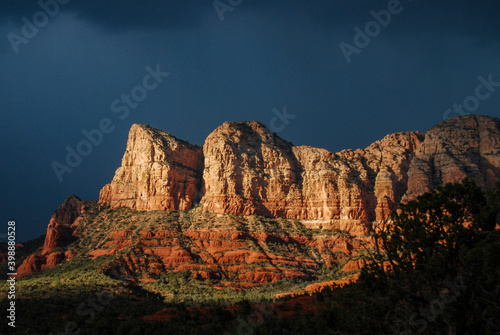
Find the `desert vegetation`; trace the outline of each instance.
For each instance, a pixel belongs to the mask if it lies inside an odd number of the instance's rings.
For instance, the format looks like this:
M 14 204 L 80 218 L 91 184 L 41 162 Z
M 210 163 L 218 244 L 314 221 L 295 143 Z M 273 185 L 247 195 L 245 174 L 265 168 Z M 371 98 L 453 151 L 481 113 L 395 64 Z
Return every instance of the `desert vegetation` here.
M 500 231 L 495 229 L 500 206 L 500 185 L 486 194 L 469 179 L 461 183 L 447 184 L 399 206 L 390 219 L 375 226 L 371 234 L 371 242 L 358 252 L 348 255 L 341 252 L 332 253 L 333 262 L 292 264 L 283 261 L 274 263 L 265 259 L 245 264 L 245 271 L 276 273 L 275 269 L 293 268 L 308 276 L 285 277 L 267 282 L 248 282 L 243 287 L 237 271 L 228 271 L 231 266 L 241 269 L 241 261 L 213 268 L 204 278 L 200 269 L 207 266 L 206 247 L 200 247 L 188 232 L 195 228 L 243 234 L 252 242 L 239 245 L 242 250 L 270 255 L 322 259 L 316 250 L 307 245 L 283 241 L 293 235 L 311 239 L 318 235 L 340 237 L 354 244 L 356 239 L 341 231 L 320 231 L 304 228 L 298 221 L 266 218 L 256 216 L 218 215 L 193 211 L 156 211 L 144 212 L 123 208 L 116 209 L 91 207 L 78 227 L 79 239 L 67 247 L 76 253 L 72 259 L 19 280 L 17 301 L 19 321 L 16 331 L 20 334 L 60 334 L 70 330 L 84 334 L 166 334 L 473 334 L 497 334 L 499 330 L 500 310 Z M 155 255 L 143 252 L 161 239 L 163 246 L 174 245 L 196 256 L 185 264 L 158 267 L 158 272 L 151 271 Z M 307 294 L 307 285 L 340 279 L 350 273 L 341 271 L 346 261 L 362 258 L 366 264 L 356 282 L 340 286 L 333 282 Z M 238 241 L 229 234 L 218 235 L 220 244 Z M 267 238 L 259 240 L 247 237 L 265 233 Z M 8 300 L 2 295 L 0 308 L 5 309 Z M 92 255 L 95 250 L 114 250 Z M 0 283 L 0 291 L 5 292 L 5 283 Z M 293 291 L 300 295 L 279 295 Z M 27 248 L 37 249 L 33 241 Z M 141 241 L 135 245 L 124 241 Z M 2 333 L 7 330 L 2 323 Z

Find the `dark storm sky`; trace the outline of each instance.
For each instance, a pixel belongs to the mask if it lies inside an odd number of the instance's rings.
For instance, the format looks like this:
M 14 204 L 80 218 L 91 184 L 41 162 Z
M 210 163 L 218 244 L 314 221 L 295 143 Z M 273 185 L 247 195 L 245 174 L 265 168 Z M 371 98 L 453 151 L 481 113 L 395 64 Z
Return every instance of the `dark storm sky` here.
M 221 0 L 232 9 L 219 15 L 212 1 L 106 0 L 98 1 L 64 0 L 59 9 L 47 6 L 52 15 L 45 15 L 37 1 L 0 0 L 0 78 L 1 204 L 2 233 L 6 233 L 7 220 L 16 220 L 18 241 L 34 238 L 44 233 L 52 213 L 68 195 L 75 194 L 84 199 L 97 199 L 100 188 L 111 180 L 124 152 L 128 130 L 133 123 L 145 123 L 200 145 L 210 132 L 225 121 L 258 120 L 271 127 L 275 109 L 297 116 L 277 133 L 293 143 L 322 147 L 334 151 L 364 147 L 389 133 L 410 130 L 425 131 L 442 120 L 445 110 L 468 99 L 471 112 L 499 117 L 500 92 L 480 91 L 482 95 L 492 93 L 477 106 L 473 98 L 481 76 L 500 82 L 500 1 L 444 1 L 402 0 L 398 6 L 396 1 L 281 1 Z M 110 119 L 112 129 L 71 172 L 63 173 L 61 183 L 53 169 L 54 161 L 66 165 L 67 145 L 73 149 L 85 138 L 82 131 L 95 129 L 103 119 Z M 365 30 L 367 23 L 371 30 L 370 44 L 357 49 L 348 63 L 340 46 L 342 41 L 355 47 L 355 27 Z M 148 94 L 128 115 L 113 112 L 111 105 L 124 94 L 129 94 Z M 150 92 L 137 87 L 148 73 L 146 67 L 157 68 L 170 74 Z M 377 12 L 392 7 L 391 22 L 377 30 L 371 11 Z M 25 23 L 38 23 L 36 35 Z M 128 106 L 119 100 L 115 108 Z M 275 118 L 275 127 L 284 124 Z

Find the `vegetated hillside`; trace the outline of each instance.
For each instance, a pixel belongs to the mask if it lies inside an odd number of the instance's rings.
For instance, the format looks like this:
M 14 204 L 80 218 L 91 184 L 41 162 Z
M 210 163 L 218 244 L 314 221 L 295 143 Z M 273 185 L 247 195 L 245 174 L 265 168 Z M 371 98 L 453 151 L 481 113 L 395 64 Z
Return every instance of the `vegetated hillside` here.
M 80 214 L 75 232 L 80 238 L 63 247 L 56 248 L 53 252 L 71 252 L 72 258 L 45 270 L 25 277 L 17 282 L 16 304 L 19 320 L 14 333 L 46 334 L 50 333 L 119 334 L 239 334 L 243 333 L 270 334 L 496 334 L 500 331 L 498 298 L 500 293 L 500 231 L 495 229 L 496 219 L 500 210 L 500 185 L 486 197 L 475 183 L 467 179 L 461 184 L 448 184 L 399 207 L 392 215 L 392 220 L 376 229 L 373 244 L 380 247 L 369 250 L 369 265 L 363 268 L 361 277 L 354 283 L 340 281 L 324 282 L 306 286 L 309 282 L 300 280 L 267 283 L 253 290 L 218 287 L 218 280 L 198 278 L 198 263 L 185 260 L 185 264 L 196 266 L 196 270 L 174 271 L 178 268 L 165 266 L 159 276 L 150 273 L 150 253 L 130 255 L 144 241 L 141 247 L 155 248 L 159 238 L 177 249 L 188 250 L 191 243 L 180 236 L 179 232 L 187 232 L 197 225 L 195 218 L 200 218 L 199 208 L 188 212 L 136 211 L 125 208 L 114 210 L 93 204 Z M 251 235 L 267 232 L 268 236 L 280 236 L 282 228 L 277 228 L 277 221 L 263 218 L 201 213 L 205 218 L 200 229 L 225 230 L 233 231 L 235 227 Z M 278 298 L 277 292 L 296 291 L 303 296 Z M 319 230 L 303 229 L 302 235 L 312 239 Z M 286 226 L 294 221 L 280 221 L 288 232 L 297 228 Z M 7 308 L 8 299 L 0 297 L 0 308 Z M 316 273 L 323 280 L 339 272 L 327 274 Z M 306 251 L 298 252 L 290 249 L 289 253 L 312 255 Z M 9 284 L 2 282 L 0 291 L 5 292 Z M 68 201 L 73 205 L 78 201 L 72 196 Z M 7 331 L 7 326 L 2 322 L 0 331 Z M 259 245 L 272 248 L 270 241 Z M 89 262 L 89 255 L 99 256 Z M 204 254 L 199 250 L 190 254 Z M 349 284 L 342 287 L 335 284 Z
M 167 303 L 174 307 L 180 324 L 190 319 L 195 310 L 183 310 L 183 303 L 226 305 L 246 299 L 258 300 L 275 299 L 291 291 L 299 294 L 335 286 L 336 280 L 361 268 L 374 245 L 370 238 L 373 229 L 385 221 L 401 201 L 407 201 L 446 182 L 460 181 L 468 176 L 484 189 L 489 189 L 500 176 L 500 119 L 482 116 L 469 116 L 446 120 L 424 134 L 408 132 L 389 135 L 364 149 L 342 151 L 334 154 L 326 150 L 304 146 L 297 147 L 273 134 L 258 122 L 227 122 L 209 135 L 203 148 L 191 145 L 168 134 L 146 126 L 133 125 L 124 158 L 111 183 L 102 188 L 99 202 L 85 201 L 71 195 L 52 215 L 43 245 L 24 260 L 18 270 L 19 306 L 40 329 L 49 329 L 34 311 L 54 317 L 58 326 L 64 326 L 64 319 L 71 318 L 86 322 L 84 316 L 100 313 L 101 325 L 93 324 L 92 329 L 110 329 L 105 320 L 149 316 L 149 321 L 170 319 L 171 311 L 158 312 Z M 119 312 L 94 304 L 92 314 L 78 302 L 111 291 L 116 300 L 132 309 Z M 227 318 L 229 310 L 206 313 L 206 323 L 219 335 L 220 330 L 210 317 Z M 27 311 L 35 299 L 40 302 L 34 310 Z M 300 312 L 309 309 L 298 305 L 291 309 Z M 318 304 L 315 297 L 306 304 Z
M 190 312 L 182 317 L 197 319 L 199 323 L 215 329 L 213 334 L 220 334 L 224 323 L 233 320 L 235 312 L 244 308 L 245 301 L 263 302 L 275 300 L 276 295 L 299 290 L 314 282 L 337 279 L 347 275 L 344 271 L 359 270 L 359 261 L 349 261 L 363 255 L 358 251 L 360 241 L 347 233 L 338 231 L 322 231 L 305 228 L 298 220 L 272 219 L 255 216 L 204 213 L 200 207 L 187 211 L 138 211 L 123 207 L 115 209 L 83 201 L 72 195 L 54 214 L 43 246 L 26 260 L 18 271 L 23 277 L 17 281 L 16 303 L 20 322 L 17 331 L 23 334 L 30 328 L 33 334 L 64 331 L 69 322 L 85 333 L 113 333 L 118 328 L 126 335 L 131 328 L 167 331 L 169 326 L 157 326 L 155 321 L 172 321 L 174 331 L 184 322 L 179 320 L 178 309 L 202 304 L 203 308 L 190 307 Z M 278 303 L 282 311 L 294 311 L 295 301 Z M 8 300 L 2 295 L 0 307 L 7 307 Z M 67 236 L 55 244 L 53 237 Z M 296 299 L 313 306 L 314 298 L 305 301 Z M 221 316 L 221 322 L 215 321 L 213 313 Z M 0 290 L 6 292 L 7 284 L 1 283 Z M 70 215 L 73 209 L 79 216 Z
M 397 205 L 444 183 L 458 181 L 468 176 L 484 189 L 491 188 L 500 177 L 500 119 L 484 116 L 464 116 L 441 122 L 426 133 L 406 132 L 388 135 L 364 149 L 342 151 L 334 154 L 322 149 L 305 146 L 294 146 L 271 132 L 260 122 L 226 122 L 208 136 L 203 147 L 194 146 L 162 131 L 141 125 L 132 125 L 122 162 L 111 183 L 105 186 L 100 193 L 99 208 L 124 211 L 122 226 L 98 215 L 104 228 L 94 231 L 89 230 L 92 224 L 82 224 L 83 216 L 96 203 L 72 196 L 55 212 L 49 224 L 43 250 L 30 256 L 18 269 L 21 276 L 52 267 L 80 252 L 78 248 L 64 248 L 79 238 L 87 240 L 102 237 L 104 245 L 93 244 L 87 252 L 93 257 L 108 255 L 119 257 L 107 271 L 117 271 L 139 279 L 152 280 L 160 273 L 190 271 L 196 278 L 214 280 L 216 286 L 243 289 L 282 279 L 314 279 L 322 268 L 331 269 L 347 262 L 347 257 L 356 256 L 361 245 L 375 225 L 386 220 Z M 347 270 L 359 268 L 362 262 L 352 262 Z M 132 214 L 129 210 L 146 210 L 150 213 Z M 147 222 L 151 224 L 140 231 L 136 226 Z
M 316 280 L 327 274 L 360 270 L 360 261 L 349 261 L 363 255 L 359 251 L 362 240 L 353 237 L 346 232 L 305 228 L 298 220 L 265 218 L 253 215 L 249 216 L 211 213 L 203 212 L 200 207 L 187 211 L 137 211 L 123 207 L 116 209 L 86 203 L 87 208 L 71 224 L 74 238 L 49 250 L 50 230 L 42 253 L 32 255 L 19 269 L 20 275 L 27 275 L 34 271 L 52 267 L 65 259 L 70 260 L 77 255 L 95 259 L 108 255 L 108 260 L 102 267 L 103 273 L 113 278 L 125 279 L 130 282 L 157 282 L 151 287 L 167 295 L 172 293 L 164 279 L 171 273 L 181 275 L 185 278 L 196 280 L 200 285 L 218 289 L 231 288 L 237 290 L 260 287 L 267 283 L 283 280 Z M 73 197 L 67 200 L 63 206 L 70 202 L 80 202 Z

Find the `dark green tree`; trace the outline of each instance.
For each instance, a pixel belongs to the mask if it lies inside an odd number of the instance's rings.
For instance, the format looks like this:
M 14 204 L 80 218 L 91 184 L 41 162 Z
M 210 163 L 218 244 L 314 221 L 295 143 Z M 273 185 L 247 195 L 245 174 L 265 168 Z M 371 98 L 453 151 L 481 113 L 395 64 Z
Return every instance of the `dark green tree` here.
M 446 273 L 460 266 L 459 253 L 465 248 L 473 246 L 486 237 L 495 230 L 497 216 L 500 210 L 500 182 L 497 187 L 485 194 L 476 183 L 467 178 L 461 183 L 450 183 L 430 191 L 405 204 L 401 204 L 398 209 L 391 214 L 391 219 L 376 227 L 372 237 L 377 250 L 372 255 L 373 263 L 364 270 L 381 277 L 390 277 L 401 278 L 416 272 Z
M 500 280 L 500 235 L 499 230 L 495 230 L 500 209 L 500 183 L 493 189 L 485 193 L 475 182 L 465 178 L 462 183 L 446 184 L 420 196 L 416 200 L 400 205 L 388 221 L 376 227 L 373 236 L 373 241 L 375 252 L 371 252 L 372 262 L 363 269 L 360 284 L 372 289 L 385 290 L 392 300 L 393 307 L 392 314 L 412 314 L 420 321 L 421 331 L 431 332 L 440 329 L 449 333 L 457 333 L 456 329 L 462 329 L 458 333 L 493 333 L 499 330 L 498 322 L 500 315 Z

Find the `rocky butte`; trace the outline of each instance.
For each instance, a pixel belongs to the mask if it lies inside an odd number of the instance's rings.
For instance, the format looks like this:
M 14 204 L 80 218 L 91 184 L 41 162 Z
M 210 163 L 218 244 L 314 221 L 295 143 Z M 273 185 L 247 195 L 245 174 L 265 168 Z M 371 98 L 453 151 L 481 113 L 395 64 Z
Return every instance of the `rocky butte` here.
M 484 116 L 467 116 L 443 121 L 424 134 L 417 132 L 403 132 L 388 135 L 364 149 L 348 150 L 332 153 L 327 150 L 308 146 L 294 146 L 270 131 L 261 122 L 226 122 L 208 136 L 202 149 L 161 131 L 135 124 L 131 128 L 125 154 L 112 182 L 101 190 L 99 202 L 108 204 L 113 208 L 124 206 L 141 210 L 188 210 L 199 202 L 207 212 L 300 219 L 306 226 L 327 229 L 335 228 L 359 235 L 366 233 L 374 221 L 385 219 L 402 199 L 411 199 L 443 183 L 459 181 L 468 176 L 484 187 L 491 187 L 500 177 L 500 119 Z
M 226 122 L 211 133 L 202 147 L 190 144 L 162 131 L 138 124 L 131 126 L 125 153 L 112 181 L 101 189 L 99 200 L 100 208 L 142 211 L 125 218 L 128 222 L 146 221 L 144 211 L 186 211 L 176 215 L 176 225 L 156 231 L 146 231 L 109 228 L 103 241 L 91 250 L 85 251 L 89 256 L 114 255 L 118 257 L 106 270 L 111 273 L 122 270 L 128 273 L 192 270 L 194 277 L 224 279 L 237 277 L 241 283 L 267 282 L 284 278 L 307 277 L 315 274 L 322 265 L 339 264 L 355 254 L 360 245 L 354 238 L 363 239 L 375 223 L 387 218 L 400 202 L 409 200 L 439 185 L 469 177 L 486 189 L 500 179 L 500 119 L 478 115 L 452 118 L 440 123 L 424 133 L 410 131 L 391 134 L 363 149 L 334 152 L 308 146 L 295 146 L 270 131 L 260 122 Z M 43 249 L 26 260 L 18 271 L 23 275 L 46 268 L 72 257 L 75 248 L 66 248 L 84 232 L 80 222 L 85 211 L 92 204 L 71 196 L 52 217 Z M 248 230 L 255 220 L 253 216 L 268 217 L 277 230 Z M 316 235 L 304 236 L 278 220 L 289 219 L 293 227 L 301 226 L 314 231 Z M 359 268 L 359 261 L 345 264 L 345 272 Z M 139 238 L 148 247 L 126 248 L 136 244 Z M 215 227 L 205 225 L 209 220 L 220 223 Z M 104 223 L 111 213 L 101 212 Z M 280 253 L 281 246 L 287 246 L 288 253 Z M 260 264 L 258 269 L 249 264 Z

